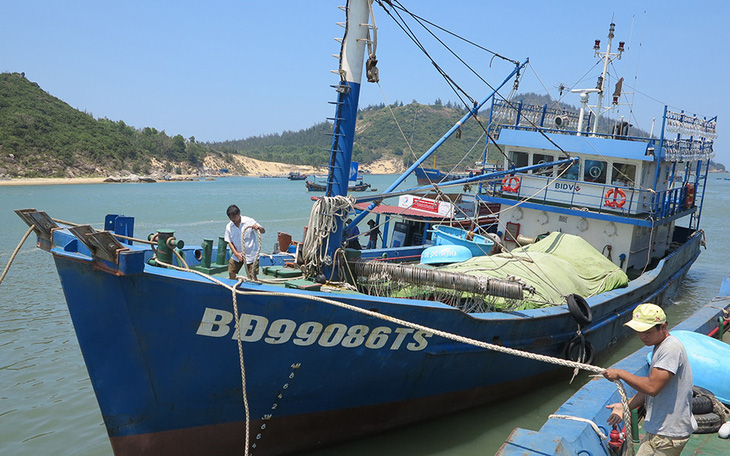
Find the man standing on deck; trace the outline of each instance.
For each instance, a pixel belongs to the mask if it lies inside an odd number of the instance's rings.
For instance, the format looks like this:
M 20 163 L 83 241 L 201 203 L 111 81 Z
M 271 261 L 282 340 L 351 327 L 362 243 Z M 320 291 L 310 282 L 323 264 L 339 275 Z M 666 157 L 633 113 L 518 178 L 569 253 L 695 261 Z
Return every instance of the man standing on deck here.
M 243 264 L 245 254 L 247 275 L 250 280 L 257 280 L 259 261 L 257 254 L 256 239 L 253 231 L 255 230 L 265 234 L 265 229 L 250 217 L 241 217 L 240 210 L 236 205 L 230 205 L 227 210 L 227 215 L 230 220 L 225 229 L 224 239 L 228 244 L 231 251 L 231 257 L 229 261 L 228 270 L 230 279 L 235 279 Z
M 624 324 L 637 331 L 639 337 L 646 346 L 654 346 L 649 377 L 640 377 L 620 369 L 607 369 L 602 372 L 603 376 L 609 380 L 622 380 L 638 391 L 629 402 L 630 409 L 646 404 L 646 415 L 644 426 L 646 434 L 636 456 L 660 455 L 665 456 L 680 455 L 690 436 L 698 427 L 692 412 L 692 390 L 693 382 L 691 370 L 683 344 L 668 332 L 665 312 L 655 304 L 646 303 L 637 306 L 633 313 L 632 320 Z M 613 411 L 607 422 L 612 425 L 623 420 L 623 407 L 621 402 L 605 406 Z

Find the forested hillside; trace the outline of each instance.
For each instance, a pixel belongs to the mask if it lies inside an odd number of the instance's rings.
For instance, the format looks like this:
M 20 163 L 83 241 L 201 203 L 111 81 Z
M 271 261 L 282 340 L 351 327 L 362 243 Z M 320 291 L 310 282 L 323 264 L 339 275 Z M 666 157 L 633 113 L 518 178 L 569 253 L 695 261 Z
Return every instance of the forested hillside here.
M 127 125 L 121 120 L 95 119 L 92 115 L 79 111 L 42 90 L 36 83 L 29 81 L 20 73 L 0 73 L 0 178 L 15 177 L 63 177 L 104 176 L 125 171 L 140 174 L 177 170 L 184 173 L 202 172 L 204 161 L 237 173 L 249 172 L 233 156 L 238 154 L 266 161 L 312 166 L 325 166 L 329 161 L 332 124 L 327 122 L 318 123 L 307 129 L 213 143 L 204 143 L 180 135 L 170 136 L 165 132 L 148 127 L 138 129 Z M 394 160 L 407 167 L 433 144 L 466 113 L 463 107 L 436 100 L 432 106 L 418 103 L 368 106 L 359 111 L 353 160 L 360 162 L 363 168 L 378 160 Z M 449 138 L 423 166 L 462 171 L 482 159 L 485 141 L 484 130 L 489 120 L 489 110 L 482 110 L 477 120 L 471 119 Z M 526 103 L 541 105 L 554 103 L 547 97 L 531 93 L 517 96 Z M 497 148 L 490 148 L 489 162 L 501 162 L 502 158 Z M 610 131 L 610 121 L 604 120 L 601 130 Z M 577 110 L 573 106 L 561 104 L 562 109 Z
M 0 175 L 28 177 L 66 177 L 103 175 L 116 171 L 126 170 L 137 173 L 150 173 L 154 159 L 168 164 L 181 163 L 196 167 L 209 150 L 207 145 L 197 143 L 194 138 L 186 139 L 179 135 L 173 137 L 152 128 L 136 129 L 126 125 L 123 121 L 99 119 L 73 108 L 66 103 L 44 92 L 36 83 L 29 81 L 20 73 L 0 73 Z

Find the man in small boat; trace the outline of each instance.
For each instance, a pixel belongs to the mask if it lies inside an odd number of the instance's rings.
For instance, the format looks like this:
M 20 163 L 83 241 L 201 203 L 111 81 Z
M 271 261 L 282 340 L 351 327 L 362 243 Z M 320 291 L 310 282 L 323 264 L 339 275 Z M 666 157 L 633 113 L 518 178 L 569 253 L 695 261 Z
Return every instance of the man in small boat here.
M 226 214 L 230 220 L 226 227 L 225 231 L 224 238 L 232 252 L 228 265 L 229 279 L 235 279 L 242 266 L 245 253 L 246 267 L 248 278 L 256 281 L 259 265 L 259 259 L 257 255 L 257 239 L 254 230 L 265 234 L 265 229 L 252 218 L 245 216 L 241 216 L 239 208 L 234 204 L 228 207 Z M 245 252 L 242 243 L 242 238 L 245 245 Z
M 365 234 L 370 238 L 367 245 L 367 249 L 372 249 L 376 248 L 378 239 L 381 233 L 379 227 L 376 226 L 376 222 L 371 218 L 367 223 L 371 229 Z
M 646 404 L 646 415 L 644 426 L 646 434 L 636 456 L 661 455 L 679 455 L 692 434 L 698 427 L 692 412 L 692 392 L 693 378 L 686 352 L 681 342 L 668 332 L 665 312 L 655 304 L 646 303 L 637 306 L 633 313 L 632 320 L 624 324 L 637 331 L 639 337 L 646 346 L 654 346 L 649 377 L 640 377 L 620 369 L 605 369 L 602 376 L 613 381 L 619 379 L 636 389 L 638 393 L 628 402 L 631 409 Z M 607 422 L 612 425 L 619 423 L 623 418 L 623 407 L 621 402 L 605 406 L 613 411 Z

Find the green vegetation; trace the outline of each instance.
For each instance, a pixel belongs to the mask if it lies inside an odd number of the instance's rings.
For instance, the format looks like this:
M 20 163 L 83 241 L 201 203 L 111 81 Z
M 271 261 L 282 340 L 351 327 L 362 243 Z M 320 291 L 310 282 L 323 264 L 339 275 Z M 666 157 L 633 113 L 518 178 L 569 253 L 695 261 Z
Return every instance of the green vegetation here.
M 122 122 L 95 118 L 50 95 L 18 73 L 0 73 L 0 177 L 71 177 L 108 175 L 122 170 L 148 175 L 151 171 L 166 172 L 177 169 L 183 172 L 192 172 L 202 167 L 204 158 L 214 155 L 217 163 L 236 172 L 246 172 L 241 166 L 235 164 L 232 155 L 239 154 L 261 160 L 312 166 L 325 166 L 329 161 L 332 126 L 329 122 L 319 123 L 307 129 L 209 144 L 196 141 L 194 137 L 169 136 L 164 132 L 148 127 L 136 129 Z M 464 107 L 437 99 L 432 106 L 414 102 L 406 105 L 398 101 L 389 106 L 382 104 L 362 108 L 358 114 L 357 135 L 352 158 L 365 166 L 379 159 L 395 159 L 408 166 L 447 132 L 467 112 Z M 484 129 L 489 121 L 489 110 L 482 110 L 477 120 L 471 119 L 446 141 L 424 166 L 461 171 L 482 159 L 485 141 Z M 529 93 L 518 96 L 526 103 L 540 105 L 553 103 L 548 97 Z M 490 144 L 488 162 L 501 163 L 503 158 L 499 150 Z M 605 119 L 599 130 L 610 131 L 610 121 Z M 561 103 L 560 108 L 576 111 L 575 107 Z M 724 169 L 723 165 L 717 164 L 714 168 Z
M 122 121 L 114 121 L 107 119 L 94 119 L 91 115 L 74 109 L 62 101 L 46 93 L 35 83 L 29 81 L 20 73 L 0 73 L 0 175 L 5 174 L 29 177 L 52 177 L 100 175 L 117 170 L 127 170 L 137 173 L 150 173 L 152 157 L 164 162 L 179 162 L 197 165 L 209 151 L 209 147 L 178 135 L 173 137 L 149 127 L 140 131 L 128 126 Z

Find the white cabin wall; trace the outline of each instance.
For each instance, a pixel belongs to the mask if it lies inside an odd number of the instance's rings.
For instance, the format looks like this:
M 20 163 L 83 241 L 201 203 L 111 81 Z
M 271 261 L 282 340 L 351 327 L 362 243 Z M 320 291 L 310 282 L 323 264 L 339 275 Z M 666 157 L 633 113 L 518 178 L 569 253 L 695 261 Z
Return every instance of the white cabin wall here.
M 555 231 L 579 236 L 608 258 L 608 250 L 607 246 L 611 246 L 611 261 L 625 270 L 629 265 L 629 261 L 624 261 L 622 265 L 620 259 L 621 254 L 626 255 L 627 260 L 631 260 L 632 238 L 633 226 L 583 217 L 553 213 L 540 210 L 515 207 L 503 206 L 500 215 L 499 230 L 504 233 L 508 222 L 520 224 L 520 235 L 531 238 L 535 238 L 539 235 Z M 514 248 L 516 243 L 506 242 L 508 248 Z M 507 236 L 502 235 L 503 239 L 507 240 Z M 648 234 L 645 242 L 648 244 Z

